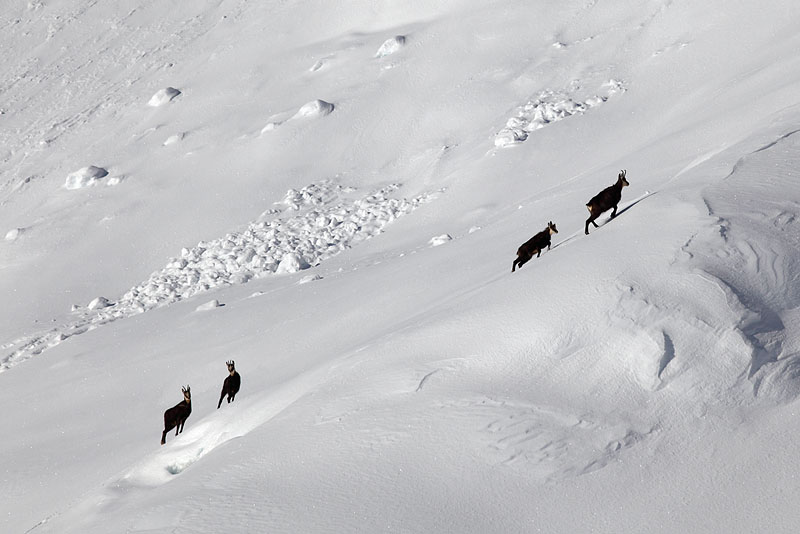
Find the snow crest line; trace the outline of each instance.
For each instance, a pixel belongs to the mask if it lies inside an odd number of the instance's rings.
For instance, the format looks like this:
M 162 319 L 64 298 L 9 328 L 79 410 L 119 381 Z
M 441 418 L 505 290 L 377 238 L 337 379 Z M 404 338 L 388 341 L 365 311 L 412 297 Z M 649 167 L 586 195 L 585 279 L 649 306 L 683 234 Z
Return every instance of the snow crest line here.
M 166 305 L 221 287 L 245 283 L 252 279 L 274 274 L 295 272 L 316 265 L 358 243 L 381 233 L 387 224 L 435 198 L 433 194 L 424 194 L 411 199 L 390 197 L 401 185 L 392 184 L 359 198 L 348 198 L 356 189 L 325 180 L 297 190 L 289 190 L 280 204 L 284 209 L 270 209 L 240 232 L 230 233 L 219 239 L 200 243 L 191 248 L 184 248 L 179 258 L 172 258 L 163 269 L 155 272 L 145 281 L 129 290 L 115 304 L 103 299 L 95 299 L 90 306 L 75 308 L 76 319 L 60 327 L 4 344 L 3 349 L 15 349 L 0 358 L 0 373 L 68 339 L 104 324 Z M 278 216 L 283 210 L 296 211 L 297 215 L 285 219 Z

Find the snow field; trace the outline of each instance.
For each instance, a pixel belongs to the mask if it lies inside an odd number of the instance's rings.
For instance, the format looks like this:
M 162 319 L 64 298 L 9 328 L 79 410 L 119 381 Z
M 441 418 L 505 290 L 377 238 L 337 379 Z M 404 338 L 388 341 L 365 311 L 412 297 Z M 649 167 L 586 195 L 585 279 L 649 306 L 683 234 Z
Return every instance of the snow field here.
M 762 5 L 586 2 L 402 2 L 388 6 L 360 0 L 350 6 L 285 2 L 174 5 L 158 0 L 117 13 L 108 5 L 61 2 L 9 8 L 0 55 L 8 63 L 0 188 L 6 238 L 0 258 L 12 341 L 3 339 L 0 366 L 2 382 L 1 467 L 0 530 L 14 532 L 523 532 L 795 532 L 800 333 L 798 335 L 798 219 L 797 4 L 779 0 Z M 618 217 L 583 236 L 584 202 L 612 181 L 619 167 L 630 170 Z M 123 187 L 64 192 L 63 176 L 84 162 L 102 162 L 138 179 Z M 196 405 L 183 433 L 159 448 L 161 413 L 180 399 L 178 386 L 190 382 Z M 552 248 L 511 275 L 513 251 L 551 218 L 560 226 Z M 225 358 L 242 362 L 243 388 L 235 403 L 215 410 Z M 170 83 L 193 93 L 145 111 L 142 96 Z M 390 237 L 355 247 L 403 216 Z M 149 267 L 132 275 L 126 255 Z M 434 209 L 416 209 L 445 189 Z M 45 242 L 59 245 L 45 255 L 32 254 Z M 185 221 L 203 228 L 193 234 L 180 229 Z

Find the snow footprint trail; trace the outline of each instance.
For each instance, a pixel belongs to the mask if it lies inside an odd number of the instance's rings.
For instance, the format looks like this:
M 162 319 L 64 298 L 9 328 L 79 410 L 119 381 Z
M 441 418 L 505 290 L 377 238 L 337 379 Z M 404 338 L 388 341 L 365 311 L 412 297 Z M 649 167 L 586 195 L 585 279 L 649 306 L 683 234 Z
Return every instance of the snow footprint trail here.
M 187 420 L 187 427 L 178 437 L 169 432 L 166 445 L 144 458 L 123 475 L 120 479 L 113 482 L 111 486 L 136 487 L 151 487 L 167 483 L 218 447 L 234 439 L 244 436 L 269 421 L 310 391 L 324 379 L 325 375 L 323 371 L 317 370 L 291 380 L 272 392 L 259 398 L 242 399 L 222 410 L 215 410 L 205 417 L 192 423 L 191 419 Z
M 595 95 L 581 102 L 574 100 L 572 95 L 566 92 L 549 90 L 542 91 L 538 96 L 518 108 L 514 117 L 508 119 L 506 126 L 496 134 L 494 143 L 496 147 L 505 147 L 521 143 L 527 140 L 529 134 L 548 125 L 565 119 L 577 114 L 583 114 L 588 110 L 604 103 L 614 95 L 625 92 L 624 83 L 612 79 L 604 85 L 606 89 L 606 96 Z
M 615 218 L 617 218 L 635 205 L 654 194 L 649 191 L 645 191 L 642 195 L 629 202 L 623 207 L 619 209 Z M 551 250 L 568 244 L 578 237 L 585 235 L 583 229 L 581 229 L 574 232 L 568 236 L 551 246 Z M 599 227 L 592 230 L 597 231 L 613 220 L 608 214 L 602 221 L 594 221 L 599 223 Z M 591 229 L 589 234 L 593 233 Z
M 411 199 L 391 197 L 401 186 L 393 184 L 360 197 L 354 197 L 357 190 L 329 181 L 321 181 L 298 190 L 290 190 L 278 205 L 283 207 L 268 210 L 241 232 L 234 232 L 214 241 L 202 242 L 191 248 L 184 248 L 179 258 L 172 258 L 164 268 L 155 272 L 145 281 L 126 292 L 117 302 L 98 309 L 76 308 L 74 319 L 56 328 L 1 345 L 4 351 L 12 350 L 0 358 L 0 373 L 72 336 L 84 333 L 101 325 L 221 287 L 245 283 L 254 278 L 294 271 L 317 265 L 360 242 L 380 234 L 386 225 L 434 199 L 434 195 L 424 194 Z M 298 214 L 288 217 L 279 216 L 284 211 Z

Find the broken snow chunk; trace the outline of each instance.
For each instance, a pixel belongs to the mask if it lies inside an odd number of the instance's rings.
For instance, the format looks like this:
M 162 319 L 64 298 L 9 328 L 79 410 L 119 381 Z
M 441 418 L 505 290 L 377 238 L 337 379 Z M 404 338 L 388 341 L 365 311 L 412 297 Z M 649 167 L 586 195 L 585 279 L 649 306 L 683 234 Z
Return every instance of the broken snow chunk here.
M 15 228 L 8 231 L 5 236 L 5 240 L 8 241 L 13 241 L 17 240 L 24 230 L 23 228 Z
M 382 57 L 390 55 L 395 53 L 401 49 L 405 44 L 406 39 L 404 35 L 399 35 L 386 40 L 381 46 L 376 53 L 375 57 Z
M 180 91 L 172 87 L 167 87 L 156 92 L 151 98 L 148 103 L 149 106 L 156 107 L 162 106 L 168 103 L 176 97 L 182 93 Z
M 294 119 L 306 117 L 312 118 L 315 117 L 322 117 L 331 113 L 334 109 L 334 105 L 323 100 L 318 99 L 310 102 L 302 106 L 293 117 Z
M 90 165 L 68 175 L 65 184 L 65 188 L 69 190 L 74 190 L 93 185 L 97 180 L 108 175 L 108 171 L 103 168 Z
M 185 137 L 185 133 L 181 132 L 174 134 L 169 137 L 163 142 L 163 146 L 167 146 L 175 144 L 179 142 Z
M 202 312 L 203 311 L 207 311 L 223 306 L 216 298 L 212 300 L 207 302 L 197 307 L 196 311 Z
M 275 274 L 288 273 L 294 273 L 310 267 L 309 265 L 302 257 L 295 253 L 286 253 L 283 257 L 277 267 Z
M 304 284 L 323 279 L 322 275 L 317 274 L 313 274 L 315 275 L 309 275 L 302 278 L 296 283 L 298 284 Z
M 87 307 L 88 309 L 93 310 L 106 308 L 112 306 L 112 303 L 106 298 L 101 296 L 96 298 L 91 301 Z
M 430 239 L 429 244 L 433 247 L 439 246 L 444 244 L 454 239 L 448 234 L 443 234 Z
M 516 129 L 507 128 L 497 133 L 495 140 L 495 146 L 500 147 L 504 147 L 522 142 L 526 140 L 529 135 L 524 131 Z

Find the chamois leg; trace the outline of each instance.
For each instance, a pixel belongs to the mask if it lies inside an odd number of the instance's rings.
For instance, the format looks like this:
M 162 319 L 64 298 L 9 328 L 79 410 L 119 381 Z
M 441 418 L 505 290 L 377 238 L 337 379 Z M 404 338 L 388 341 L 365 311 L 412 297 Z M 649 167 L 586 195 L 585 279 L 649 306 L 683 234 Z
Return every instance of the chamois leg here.
M 592 223 L 596 228 L 597 226 L 592 217 L 591 216 L 586 220 L 585 227 L 585 234 L 588 235 L 589 235 L 589 224 Z
M 162 432 L 161 445 L 164 445 L 166 442 L 166 438 L 167 430 L 165 430 Z
M 222 401 L 225 396 L 225 390 L 223 389 L 220 397 L 219 400 L 217 409 L 219 409 L 221 406 Z
M 614 218 L 616 216 L 617 212 L 617 205 L 614 205 L 613 208 L 610 218 Z

